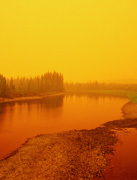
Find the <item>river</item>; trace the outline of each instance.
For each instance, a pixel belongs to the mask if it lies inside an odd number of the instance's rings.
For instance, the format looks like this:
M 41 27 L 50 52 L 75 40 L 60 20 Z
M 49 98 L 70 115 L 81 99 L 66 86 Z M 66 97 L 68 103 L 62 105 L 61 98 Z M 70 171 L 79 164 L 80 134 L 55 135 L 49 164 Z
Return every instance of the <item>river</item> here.
M 76 130 L 83 129 L 91 129 L 95 128 L 108 121 L 113 120 L 124 118 L 122 116 L 121 107 L 129 100 L 126 98 L 110 96 L 95 96 L 83 95 L 79 96 L 71 95 L 65 95 L 67 96 L 62 96 L 30 101 L 8 103 L 0 104 L 0 159 L 2 159 L 10 153 L 19 147 L 28 139 L 40 134 L 51 133 L 71 130 L 78 129 Z

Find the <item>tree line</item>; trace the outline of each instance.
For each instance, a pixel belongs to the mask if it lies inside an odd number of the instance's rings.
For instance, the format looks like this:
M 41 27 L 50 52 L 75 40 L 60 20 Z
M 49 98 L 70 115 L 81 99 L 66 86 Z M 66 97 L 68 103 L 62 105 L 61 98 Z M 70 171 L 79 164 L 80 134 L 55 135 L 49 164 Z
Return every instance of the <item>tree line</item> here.
M 30 78 L 25 77 L 11 78 L 10 79 L 6 78 L 2 75 L 0 75 L 0 97 L 13 97 L 28 96 L 39 95 L 43 95 L 44 93 L 57 92 L 61 92 L 64 90 L 63 83 L 63 75 L 59 73 L 55 72 L 51 73 L 52 72 L 48 72 L 44 74 L 43 75 L 34 77 L 35 78 L 30 77 Z
M 137 91 L 137 84 L 129 84 L 113 83 L 101 83 L 97 81 L 93 82 L 85 83 L 66 83 L 65 82 L 64 87 L 67 93 L 68 92 L 81 92 L 81 91 L 83 92 L 97 90 L 118 90 Z
M 55 72 L 51 73 L 52 72 L 48 72 L 44 74 L 43 75 L 34 77 L 35 78 L 30 77 L 30 78 L 25 77 L 11 78 L 9 79 L 0 74 L 0 97 L 18 97 L 25 96 L 44 95 L 45 93 L 56 92 L 63 92 L 64 90 L 67 92 L 85 92 L 95 90 L 122 90 L 133 91 L 137 91 L 137 84 L 130 84 L 110 83 L 101 83 L 97 81 L 93 82 L 85 83 L 63 83 L 63 75 L 59 73 Z

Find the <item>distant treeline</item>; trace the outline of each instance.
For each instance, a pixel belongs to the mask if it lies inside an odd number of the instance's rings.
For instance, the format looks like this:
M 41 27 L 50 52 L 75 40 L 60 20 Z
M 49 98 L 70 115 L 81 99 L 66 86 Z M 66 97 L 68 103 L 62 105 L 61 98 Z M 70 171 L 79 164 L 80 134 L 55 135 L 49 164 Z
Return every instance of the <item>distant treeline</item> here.
M 58 92 L 62 92 L 64 91 L 69 93 L 90 92 L 96 91 L 99 90 L 116 90 L 132 91 L 136 91 L 137 93 L 137 84 L 130 84 L 110 83 L 101 83 L 97 81 L 93 82 L 85 83 L 63 83 L 63 75 L 59 73 L 55 72 L 51 73 L 52 72 L 48 72 L 43 75 L 34 77 L 35 78 L 30 77 L 30 78 L 25 77 L 17 78 L 12 78 L 8 79 L 4 77 L 4 76 L 0 74 L 0 97 L 18 97 L 25 96 L 44 95 L 45 93 Z
M 52 72 L 48 72 L 43 75 L 34 77 L 35 78 L 30 77 L 30 78 L 23 77 L 19 78 L 13 78 L 7 79 L 2 75 L 0 75 L 0 97 L 13 97 L 28 96 L 39 95 L 43 95 L 44 93 L 53 92 L 61 92 L 64 90 L 63 83 L 63 75 L 56 72 L 50 73 Z
M 97 90 L 122 90 L 133 91 L 137 91 L 137 84 L 123 84 L 117 83 L 119 84 L 115 83 L 100 83 L 97 81 L 93 82 L 87 83 L 66 83 L 65 82 L 64 87 L 67 93 L 68 92 L 83 92 Z

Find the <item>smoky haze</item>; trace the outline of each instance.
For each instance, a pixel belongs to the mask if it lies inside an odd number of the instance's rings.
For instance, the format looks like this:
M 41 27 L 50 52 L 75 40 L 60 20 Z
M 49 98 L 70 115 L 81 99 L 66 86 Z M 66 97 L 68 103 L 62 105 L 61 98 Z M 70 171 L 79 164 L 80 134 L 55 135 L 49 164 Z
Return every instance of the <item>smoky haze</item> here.
M 13 1 L 8 0 L 0 2 L 0 20 L 1 24 L 0 33 L 0 73 L 7 77 L 28 76 L 37 76 L 49 71 L 55 71 L 63 73 L 65 81 L 82 82 L 92 81 L 96 80 L 101 81 L 105 81 L 109 79 L 115 79 L 115 80 L 128 78 L 131 79 L 137 77 L 137 53 L 136 49 L 137 45 L 137 25 L 136 21 L 137 17 L 137 13 L 136 9 L 137 5 L 137 1 L 135 0 L 128 1 L 128 0 L 113 1 L 107 0 L 98 1 L 94 0 L 91 1 L 87 0 L 73 0 L 68 1 L 58 0 L 47 1 L 43 0 L 38 1 L 32 0 L 26 1 L 28 0 L 21 1 L 15 0 Z

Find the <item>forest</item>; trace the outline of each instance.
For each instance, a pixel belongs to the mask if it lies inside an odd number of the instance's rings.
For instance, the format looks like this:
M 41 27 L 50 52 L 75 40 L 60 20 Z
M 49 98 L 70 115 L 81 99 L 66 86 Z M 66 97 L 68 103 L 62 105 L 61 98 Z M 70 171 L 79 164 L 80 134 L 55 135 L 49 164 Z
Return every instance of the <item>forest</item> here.
M 135 84 L 130 84 L 114 83 L 105 83 L 101 82 L 103 83 L 96 81 L 92 82 L 86 83 L 64 83 L 64 88 L 66 92 L 71 93 L 86 92 L 101 91 L 99 92 L 103 91 L 107 91 L 105 92 L 112 91 L 129 91 L 133 92 L 137 91 L 137 86 L 136 82 Z
M 120 91 L 124 91 L 137 92 L 137 84 L 130 84 L 110 83 L 102 83 L 97 81 L 86 83 L 64 83 L 63 76 L 63 75 L 54 71 L 53 73 L 49 72 L 46 73 L 40 76 L 32 77 L 34 78 L 30 77 L 6 78 L 0 74 L 0 97 L 8 97 L 6 98 L 21 97 L 34 96 L 36 95 L 40 96 L 46 94 L 44 93 L 59 92 L 73 93 L 86 92 L 92 92 L 93 94 L 93 91 L 97 92 L 97 91 L 101 92 L 106 91 L 105 93 L 108 93 L 108 91 L 116 91 L 116 92 Z
M 32 77 L 28 78 L 24 77 L 12 78 L 9 79 L 0 74 L 0 97 L 8 97 L 8 98 L 25 96 L 44 95 L 45 93 L 56 92 L 63 92 L 64 89 L 63 84 L 63 75 L 59 73 L 55 72 L 51 73 L 52 72 L 48 72 L 40 76 L 37 76 L 33 78 Z

